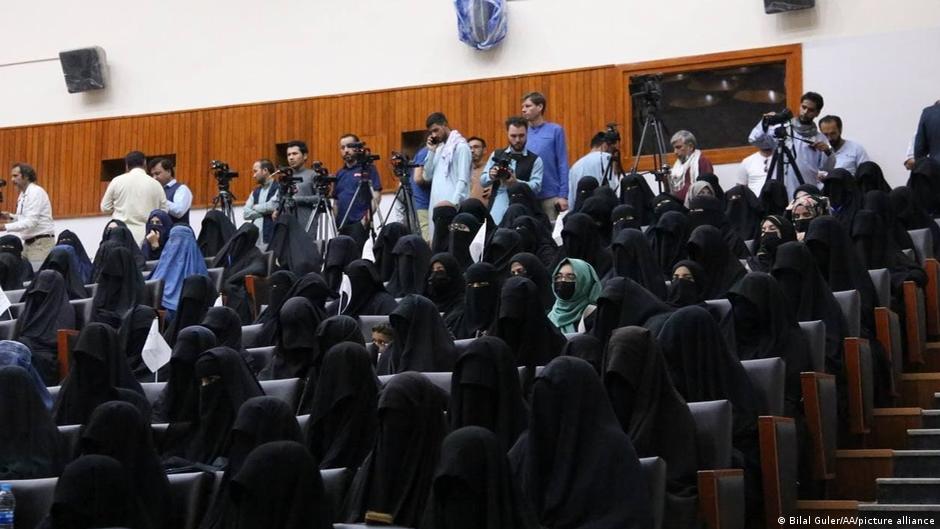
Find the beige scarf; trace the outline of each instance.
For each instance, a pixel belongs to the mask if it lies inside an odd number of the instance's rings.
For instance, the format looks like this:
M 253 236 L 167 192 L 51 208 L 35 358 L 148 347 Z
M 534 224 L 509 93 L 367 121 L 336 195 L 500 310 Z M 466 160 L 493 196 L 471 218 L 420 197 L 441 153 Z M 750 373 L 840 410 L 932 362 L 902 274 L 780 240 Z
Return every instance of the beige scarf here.
M 678 158 L 673 166 L 670 175 L 670 189 L 674 192 L 683 188 L 685 184 L 685 175 L 689 173 L 691 182 L 695 182 L 699 174 L 699 160 L 701 152 L 697 149 L 683 162 Z

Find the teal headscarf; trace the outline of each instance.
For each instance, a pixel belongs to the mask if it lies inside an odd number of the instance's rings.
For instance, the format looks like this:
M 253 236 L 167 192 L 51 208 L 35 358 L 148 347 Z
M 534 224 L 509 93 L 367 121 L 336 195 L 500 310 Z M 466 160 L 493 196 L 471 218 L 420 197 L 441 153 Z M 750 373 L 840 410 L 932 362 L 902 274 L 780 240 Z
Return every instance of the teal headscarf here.
M 553 278 L 565 264 L 570 264 L 574 270 L 576 278 L 574 295 L 568 300 L 559 299 L 556 294 L 554 306 L 547 316 L 563 333 L 570 333 L 577 332 L 577 327 L 584 311 L 587 306 L 596 302 L 602 291 L 600 279 L 592 266 L 585 261 L 579 259 L 567 258 L 559 263 L 552 274 Z

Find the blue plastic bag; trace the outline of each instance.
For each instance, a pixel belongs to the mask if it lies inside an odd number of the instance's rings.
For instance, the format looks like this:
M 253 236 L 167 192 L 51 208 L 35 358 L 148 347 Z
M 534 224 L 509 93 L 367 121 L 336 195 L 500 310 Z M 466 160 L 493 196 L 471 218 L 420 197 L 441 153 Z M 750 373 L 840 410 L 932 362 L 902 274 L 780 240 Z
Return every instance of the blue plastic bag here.
M 505 0 L 453 0 L 457 11 L 459 39 L 466 44 L 479 50 L 488 50 L 500 43 L 505 38 L 507 31 L 507 17 Z

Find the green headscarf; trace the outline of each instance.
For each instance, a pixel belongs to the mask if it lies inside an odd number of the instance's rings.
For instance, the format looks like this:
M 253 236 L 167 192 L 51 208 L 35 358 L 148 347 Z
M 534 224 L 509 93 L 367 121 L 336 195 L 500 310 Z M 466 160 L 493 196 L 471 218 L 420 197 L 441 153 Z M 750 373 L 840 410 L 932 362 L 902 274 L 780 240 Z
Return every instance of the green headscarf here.
M 586 307 L 596 302 L 602 291 L 600 279 L 591 265 L 585 261 L 579 259 L 567 258 L 559 262 L 552 275 L 553 282 L 561 267 L 567 264 L 571 265 L 576 277 L 574 294 L 570 300 L 559 299 L 557 295 L 552 309 L 547 316 L 563 333 L 570 333 L 577 332 L 578 324 Z

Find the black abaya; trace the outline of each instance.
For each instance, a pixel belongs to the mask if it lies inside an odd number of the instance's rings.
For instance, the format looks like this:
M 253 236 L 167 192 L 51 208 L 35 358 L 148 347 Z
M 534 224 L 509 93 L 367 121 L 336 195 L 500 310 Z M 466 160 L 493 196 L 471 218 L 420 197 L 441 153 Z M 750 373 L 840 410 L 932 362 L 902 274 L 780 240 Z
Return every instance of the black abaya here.
M 669 277 L 676 263 L 688 256 L 686 246 L 690 232 L 688 218 L 682 213 L 670 211 L 662 215 L 655 225 L 651 226 L 645 234 L 649 242 L 651 251 L 659 264 L 664 275 Z
M 195 420 L 198 415 L 198 401 L 200 382 L 195 376 L 194 371 L 195 362 L 202 353 L 216 346 L 217 340 L 211 329 L 196 325 L 192 325 L 181 330 L 173 347 L 168 369 L 168 381 L 154 407 L 153 421 L 160 423 L 185 423 Z
M 351 288 L 351 297 L 342 313 L 347 316 L 356 317 L 362 315 L 386 315 L 392 312 L 397 306 L 394 296 L 387 291 L 380 278 L 374 265 L 368 260 L 360 259 L 352 262 L 347 266 L 345 272 L 349 279 Z
M 392 253 L 397 263 L 397 283 L 390 282 L 387 286 L 389 293 L 396 297 L 403 297 L 409 294 L 418 294 L 423 292 L 423 282 L 430 267 L 431 249 L 427 242 L 420 235 L 406 235 L 397 242 Z
M 260 232 L 254 224 L 246 223 L 239 228 L 218 253 L 212 264 L 212 268 L 223 267 L 222 291 L 226 299 L 226 306 L 231 307 L 239 317 L 242 324 L 248 325 L 252 320 L 250 300 L 245 289 L 244 279 L 246 275 L 267 276 L 268 270 L 268 262 L 256 245 Z
M 551 273 L 537 256 L 530 253 L 518 253 L 510 258 L 510 267 L 516 264 L 521 265 L 522 269 L 519 274 L 512 275 L 521 275 L 529 279 L 535 284 L 539 291 L 541 301 L 546 313 L 551 310 L 555 302 Z
M 565 337 L 545 314 L 537 286 L 530 280 L 523 277 L 512 277 L 502 285 L 497 311 L 497 316 L 488 335 L 499 337 L 507 344 L 514 355 L 516 367 L 526 367 L 531 377 L 536 366 L 543 366 L 559 355 L 565 343 Z
M 389 321 L 395 332 L 395 339 L 388 351 L 380 357 L 376 372 L 381 375 L 398 373 L 406 371 L 433 372 L 448 372 L 452 370 L 456 357 L 456 351 L 452 337 L 435 305 L 428 299 L 419 295 L 409 295 L 403 299 L 396 309 L 389 316 Z
M 202 222 L 200 231 L 197 243 L 203 256 L 206 257 L 215 257 L 236 232 L 236 227 L 221 210 L 212 209 L 207 212 Z
M 134 528 L 147 527 L 144 515 L 137 509 L 138 501 L 135 497 L 127 472 L 119 462 L 110 457 L 99 455 L 86 455 L 75 460 L 66 467 L 56 484 L 49 515 L 42 525 L 51 529 L 80 529 L 102 527 L 123 527 Z
M 57 385 L 59 381 L 58 348 L 57 336 L 59 329 L 75 329 L 75 311 L 70 305 L 65 283 L 61 275 L 53 270 L 42 270 L 36 277 L 25 295 L 25 307 L 17 319 L 17 340 L 27 346 L 33 354 L 33 362 L 47 386 Z
M 456 339 L 463 339 L 474 338 L 487 333 L 496 316 L 500 289 L 500 283 L 497 272 L 491 264 L 482 262 L 472 264 L 465 272 L 466 287 L 465 292 L 465 308 L 459 320 L 454 321 L 448 327 Z
M 687 246 L 689 258 L 697 262 L 704 268 L 708 278 L 705 295 L 707 299 L 718 299 L 723 297 L 735 282 L 745 275 L 746 270 L 726 244 L 719 230 L 712 226 L 706 225 L 695 228 L 691 233 Z
M 639 230 L 633 229 L 626 229 L 618 232 L 613 238 L 611 249 L 613 256 L 613 266 L 616 276 L 630 278 L 661 299 L 665 299 L 666 295 L 665 279 L 661 271 L 661 267 L 653 255 L 647 240 Z
M 580 259 L 589 263 L 595 270 L 599 278 L 605 279 L 612 270 L 612 257 L 609 250 L 602 246 L 601 239 L 593 220 L 589 215 L 581 213 L 573 213 L 565 217 L 562 233 L 563 247 L 562 252 L 565 257 Z
M 0 452 L 0 480 L 12 480 L 46 478 L 57 475 L 64 455 L 60 451 L 61 442 L 59 433 L 29 373 L 24 368 L 14 365 L 0 366 Z
M 166 340 L 171 347 L 175 344 L 180 331 L 188 326 L 201 324 L 208 311 L 213 305 L 218 296 L 214 283 L 210 277 L 203 275 L 192 275 L 184 279 L 177 310 L 173 319 L 168 325 L 163 335 Z

